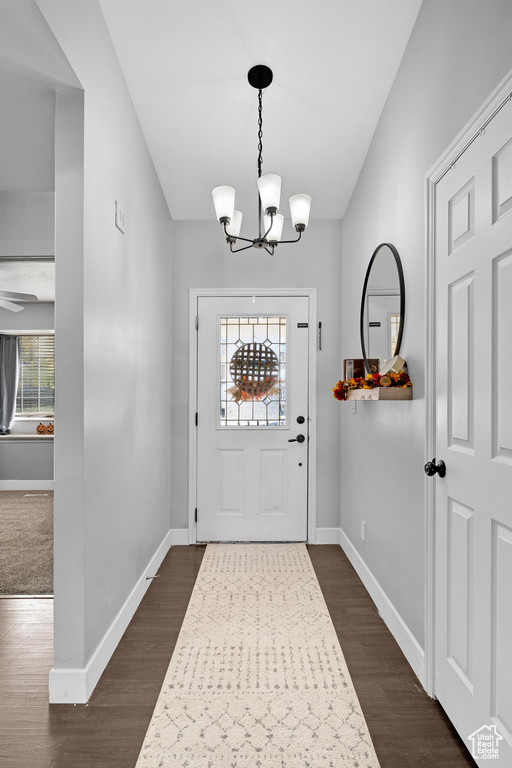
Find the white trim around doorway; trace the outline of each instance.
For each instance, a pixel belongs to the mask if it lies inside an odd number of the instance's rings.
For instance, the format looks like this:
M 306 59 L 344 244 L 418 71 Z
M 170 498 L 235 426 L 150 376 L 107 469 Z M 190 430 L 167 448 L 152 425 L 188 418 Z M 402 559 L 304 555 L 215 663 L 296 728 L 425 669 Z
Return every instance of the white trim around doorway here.
M 512 69 L 492 93 L 428 172 L 425 177 L 425 186 L 426 280 L 426 362 L 425 385 L 426 407 L 425 454 L 428 461 L 435 455 L 436 429 L 436 372 L 435 368 L 436 338 L 435 319 L 436 315 L 435 296 L 435 223 L 436 189 L 438 183 L 468 148 L 478 137 L 493 118 L 512 97 Z M 430 696 L 435 697 L 434 673 L 435 667 L 434 649 L 435 642 L 435 484 L 425 481 L 425 488 L 425 600 L 425 673 L 424 688 Z
M 197 410 L 197 339 L 196 327 L 197 303 L 199 297 L 264 296 L 309 297 L 309 365 L 308 369 L 309 377 L 308 401 L 309 413 L 308 507 L 308 543 L 316 544 L 316 444 L 317 439 L 316 428 L 316 380 L 317 358 L 317 289 L 313 288 L 290 289 L 245 288 L 243 289 L 190 289 L 189 297 L 189 471 L 188 534 L 188 544 L 197 543 L 195 517 L 197 486 L 197 432 L 195 422 L 195 414 Z

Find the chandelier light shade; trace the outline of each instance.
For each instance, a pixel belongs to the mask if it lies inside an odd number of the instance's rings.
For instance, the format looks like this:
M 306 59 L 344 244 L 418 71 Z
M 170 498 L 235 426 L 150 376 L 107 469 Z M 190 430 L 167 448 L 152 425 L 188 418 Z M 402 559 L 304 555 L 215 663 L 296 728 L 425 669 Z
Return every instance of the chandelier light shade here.
M 217 218 L 222 223 L 229 223 L 233 217 L 235 196 L 235 188 L 228 186 L 217 186 L 212 192 Z
M 234 210 L 229 224 L 226 229 L 227 234 L 232 238 L 237 239 L 240 233 L 243 215 L 240 211 Z
M 281 241 L 282 233 L 284 222 L 284 216 L 281 214 L 275 214 L 274 216 L 266 215 L 264 217 L 264 230 L 269 232 L 267 238 L 270 244 L 276 244 Z
M 275 174 L 267 174 L 258 178 L 257 182 L 259 194 L 261 201 L 262 207 L 266 214 L 277 213 L 280 203 L 281 187 L 282 181 L 281 177 Z
M 289 201 L 293 227 L 294 226 L 298 232 L 299 231 L 298 227 L 302 228 L 301 232 L 308 226 L 311 203 L 311 197 L 306 194 L 297 194 L 290 197 Z
M 279 213 L 282 180 L 280 176 L 273 173 L 262 175 L 262 139 L 263 135 L 262 124 L 262 100 L 263 92 L 273 81 L 273 72 L 266 65 L 256 65 L 248 72 L 248 79 L 251 86 L 258 90 L 258 225 L 259 233 L 257 238 L 250 239 L 240 236 L 242 221 L 242 213 L 234 209 L 235 199 L 235 189 L 229 186 L 217 186 L 212 192 L 217 219 L 223 228 L 226 239 L 231 251 L 235 253 L 252 247 L 265 250 L 272 255 L 278 244 L 298 242 L 308 225 L 312 198 L 306 194 L 296 194 L 290 198 L 290 207 L 292 223 L 299 237 L 293 240 L 282 240 L 284 216 Z M 234 250 L 233 245 L 239 240 L 250 244 Z

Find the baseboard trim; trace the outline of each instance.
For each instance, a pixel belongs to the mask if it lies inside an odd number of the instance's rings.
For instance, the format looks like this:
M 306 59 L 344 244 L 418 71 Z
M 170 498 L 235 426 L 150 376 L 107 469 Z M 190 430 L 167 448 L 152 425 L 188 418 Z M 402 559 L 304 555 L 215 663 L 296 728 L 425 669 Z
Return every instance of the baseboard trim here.
M 339 529 L 339 541 L 341 546 L 367 590 L 376 606 L 381 617 L 394 637 L 423 687 L 425 687 L 425 656 L 424 651 L 377 580 L 368 567 L 344 531 Z
M 83 704 L 87 702 L 140 603 L 151 582 L 147 577 L 154 575 L 160 566 L 171 545 L 173 531 L 169 530 L 154 554 L 89 661 L 85 667 L 77 669 L 55 668 L 51 669 L 49 679 L 50 703 Z
M 317 545 L 336 544 L 340 544 L 340 528 L 316 528 L 316 538 L 315 542 Z
M 49 490 L 54 490 L 54 480 L 0 480 L 0 491 L 19 491 L 24 490 L 28 491 Z
M 182 529 L 170 529 L 171 539 L 171 546 L 189 546 L 189 532 L 187 528 Z

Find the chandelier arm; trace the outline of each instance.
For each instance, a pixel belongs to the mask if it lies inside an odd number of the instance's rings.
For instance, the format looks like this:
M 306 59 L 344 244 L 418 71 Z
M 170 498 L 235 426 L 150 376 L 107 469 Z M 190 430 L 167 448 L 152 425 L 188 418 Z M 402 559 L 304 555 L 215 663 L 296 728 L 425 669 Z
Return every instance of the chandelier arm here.
M 244 238 L 240 236 L 236 236 L 235 240 L 241 240 L 247 242 L 252 243 L 254 242 L 252 239 Z M 229 234 L 226 229 L 227 225 L 224 221 L 223 226 L 223 227 L 226 238 L 232 237 L 234 236 L 229 235 Z
M 297 239 L 293 240 L 288 240 L 284 241 L 282 240 L 278 241 L 278 244 L 297 243 L 300 239 L 301 241 L 302 232 L 299 232 L 299 235 Z
M 266 238 L 273 226 L 275 213 L 270 213 L 271 221 L 270 227 L 268 229 L 264 234 L 263 237 L 263 239 L 267 239 Z
M 254 246 L 252 246 L 252 241 L 250 241 L 251 243 L 251 245 L 245 246 L 241 248 L 234 250 L 231 242 L 229 245 L 230 245 L 230 251 L 233 253 L 237 253 L 241 251 L 243 251 Z
M 252 245 L 254 242 L 254 240 L 238 236 L 234 239 L 237 240 L 239 240 L 251 243 Z
M 269 250 L 266 246 L 265 251 L 271 255 L 274 255 L 274 251 Z

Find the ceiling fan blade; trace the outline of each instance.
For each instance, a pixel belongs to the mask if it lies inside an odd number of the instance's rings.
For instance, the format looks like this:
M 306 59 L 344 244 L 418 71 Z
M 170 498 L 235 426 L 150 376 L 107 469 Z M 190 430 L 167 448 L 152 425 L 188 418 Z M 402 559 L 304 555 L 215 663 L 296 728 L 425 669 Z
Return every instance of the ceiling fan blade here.
M 3 297 L 7 299 L 21 300 L 30 301 L 37 301 L 38 297 L 34 294 L 14 292 L 8 291 L 0 290 L 0 297 Z
M 4 307 L 3 308 L 14 312 L 18 312 L 23 310 L 25 308 L 22 306 L 5 300 L 1 298 L 0 299 L 0 307 Z

